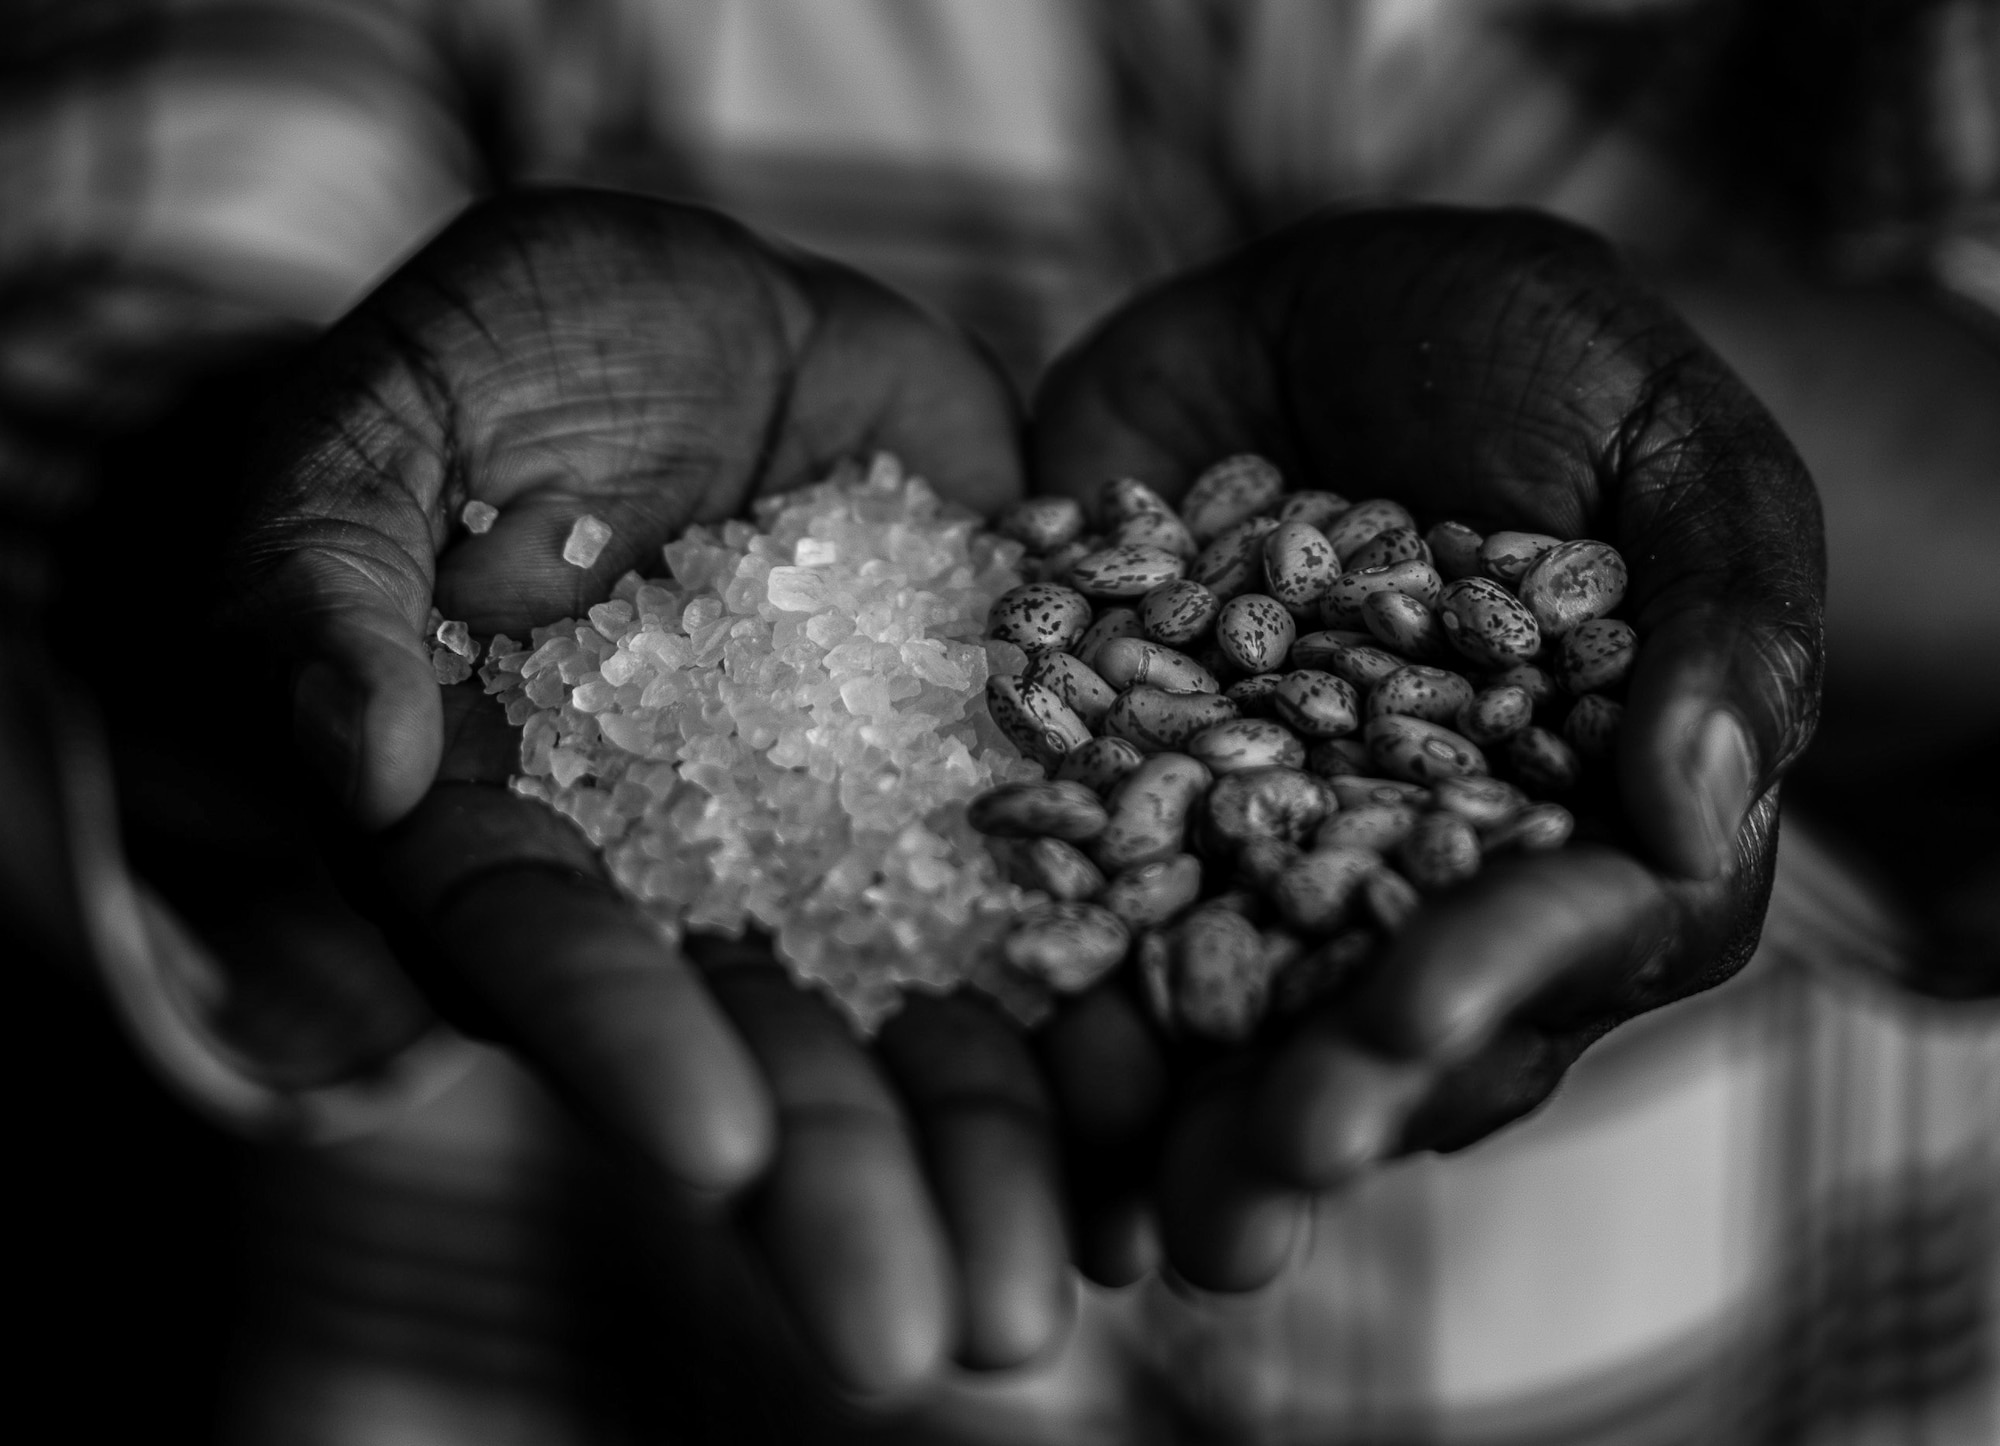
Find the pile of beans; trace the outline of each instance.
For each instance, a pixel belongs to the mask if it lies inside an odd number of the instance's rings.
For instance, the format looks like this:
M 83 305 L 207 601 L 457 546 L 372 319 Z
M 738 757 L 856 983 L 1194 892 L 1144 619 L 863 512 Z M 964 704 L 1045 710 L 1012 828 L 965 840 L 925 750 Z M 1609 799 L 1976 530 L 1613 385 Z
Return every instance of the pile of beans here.
M 1221 460 L 1195 481 L 1177 512 L 1142 482 L 1117 478 L 1100 491 L 1096 534 L 1073 499 L 1033 498 L 1012 508 L 999 528 L 1028 548 L 1031 581 L 996 600 L 988 637 L 1020 650 L 1019 669 L 988 680 L 990 715 L 1049 778 L 996 787 L 971 802 L 971 824 L 992 838 L 1017 882 L 1050 898 L 1021 914 L 1003 945 L 1010 965 L 1060 993 L 1090 988 L 1130 957 L 1154 1014 L 1169 1030 L 1226 1042 L 1247 1039 L 1270 1012 L 1286 1013 L 1338 986 L 1432 895 L 1465 882 L 1496 852 L 1560 848 L 1575 826 L 1562 802 L 1613 748 L 1638 638 L 1614 613 L 1626 592 L 1624 559 L 1606 543 L 1440 523 L 1424 531 L 1400 503 L 1290 490 L 1270 462 L 1248 454 Z

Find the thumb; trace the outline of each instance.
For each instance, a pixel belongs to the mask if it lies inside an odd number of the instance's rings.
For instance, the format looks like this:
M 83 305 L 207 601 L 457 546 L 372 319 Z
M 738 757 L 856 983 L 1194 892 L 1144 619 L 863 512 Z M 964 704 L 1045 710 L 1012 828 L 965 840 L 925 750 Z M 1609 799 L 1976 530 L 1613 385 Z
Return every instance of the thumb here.
M 295 740 L 350 817 L 365 828 L 381 828 L 401 818 L 421 799 L 435 777 L 442 746 L 442 715 L 438 684 L 423 636 L 431 589 L 428 540 L 417 551 L 398 547 L 385 532 L 358 522 L 295 519 L 272 524 L 278 560 L 251 595 L 258 631 L 283 630 L 294 664 L 291 702 Z

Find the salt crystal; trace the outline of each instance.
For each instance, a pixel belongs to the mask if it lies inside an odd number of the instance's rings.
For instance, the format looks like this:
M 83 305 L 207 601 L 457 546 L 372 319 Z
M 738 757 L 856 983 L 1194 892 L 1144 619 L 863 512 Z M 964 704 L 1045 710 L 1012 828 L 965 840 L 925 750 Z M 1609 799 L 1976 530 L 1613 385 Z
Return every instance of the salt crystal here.
M 566 563 L 579 568 L 588 569 L 594 565 L 614 534 L 609 525 L 593 515 L 585 514 L 575 520 L 563 546 L 562 557 Z
M 498 515 L 498 509 L 481 500 L 475 499 L 466 502 L 460 513 L 460 518 L 467 531 L 475 535 L 483 535 L 491 530 Z
M 462 621 L 445 621 L 439 625 L 435 632 L 436 641 L 462 658 L 475 659 L 479 651 L 479 645 L 471 640 L 468 625 Z
M 588 618 L 537 629 L 510 668 L 493 659 L 484 675 L 522 731 L 520 792 L 555 806 L 602 849 L 608 874 L 664 925 L 730 934 L 763 927 L 796 977 L 828 991 L 864 1031 L 895 1008 L 900 989 L 991 985 L 997 941 L 1022 898 L 963 819 L 963 803 L 1002 778 L 1040 776 L 1040 766 L 1017 757 L 979 703 L 989 669 L 1018 670 L 1026 658 L 984 647 L 983 619 L 993 600 L 1017 582 L 1018 544 L 996 542 L 888 458 L 867 469 L 843 463 L 826 482 L 758 501 L 757 524 L 695 525 L 662 552 L 674 581 L 650 584 L 628 573 Z M 1008 1008 L 1024 1009 L 1022 990 L 999 988 Z
M 773 607 L 788 612 L 814 612 L 825 605 L 827 586 L 825 577 L 807 567 L 773 567 L 768 578 L 768 598 Z

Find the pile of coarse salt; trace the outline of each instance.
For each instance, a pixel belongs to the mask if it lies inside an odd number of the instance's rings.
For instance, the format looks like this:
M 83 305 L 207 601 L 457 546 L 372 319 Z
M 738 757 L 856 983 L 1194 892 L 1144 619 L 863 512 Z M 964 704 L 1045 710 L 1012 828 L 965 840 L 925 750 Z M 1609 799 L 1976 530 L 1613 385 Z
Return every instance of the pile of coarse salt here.
M 1022 759 L 986 715 L 983 694 L 989 671 L 1018 672 L 1025 658 L 1012 645 L 982 639 L 991 602 L 1019 582 L 1020 545 L 997 537 L 884 456 L 865 469 L 849 463 L 822 483 L 760 502 L 755 522 L 694 527 L 662 551 L 671 580 L 628 575 L 586 618 L 535 629 L 528 645 L 496 637 L 479 674 L 523 732 L 517 790 L 565 813 L 601 849 L 616 882 L 670 928 L 735 936 L 752 927 L 766 932 L 794 976 L 831 994 L 863 1031 L 874 1029 L 910 987 L 940 991 L 971 982 L 1025 1014 L 1035 1005 L 999 963 L 998 942 L 1013 914 L 1034 899 L 1009 881 L 965 820 L 965 802 L 998 782 L 1042 777 L 1041 765 Z

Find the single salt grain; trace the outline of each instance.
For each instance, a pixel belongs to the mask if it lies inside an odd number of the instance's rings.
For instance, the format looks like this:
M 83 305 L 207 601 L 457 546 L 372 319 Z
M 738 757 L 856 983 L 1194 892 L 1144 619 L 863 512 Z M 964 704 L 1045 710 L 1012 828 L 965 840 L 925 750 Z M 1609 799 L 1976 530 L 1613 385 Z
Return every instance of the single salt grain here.
M 586 569 L 594 565 L 614 534 L 609 525 L 593 515 L 586 514 L 576 519 L 567 537 L 562 550 L 563 561 L 573 566 Z
M 824 606 L 828 590 L 825 577 L 807 567 L 775 567 L 769 573 L 767 597 L 773 607 L 786 612 L 814 612 Z
M 451 686 L 464 682 L 472 676 L 473 668 L 469 661 L 448 649 L 440 648 L 432 652 L 431 661 L 436 678 L 440 685 Z
M 794 561 L 800 567 L 815 567 L 835 564 L 839 557 L 839 545 L 828 539 L 808 537 L 799 540 L 794 551 Z
M 482 535 L 490 531 L 498 516 L 498 509 L 483 501 L 475 499 L 468 501 L 461 510 L 460 518 L 467 531 L 475 535 Z
M 435 636 L 437 642 L 461 658 L 472 659 L 477 658 L 479 647 L 470 637 L 468 625 L 462 621 L 452 620 L 443 622 L 436 630 Z

